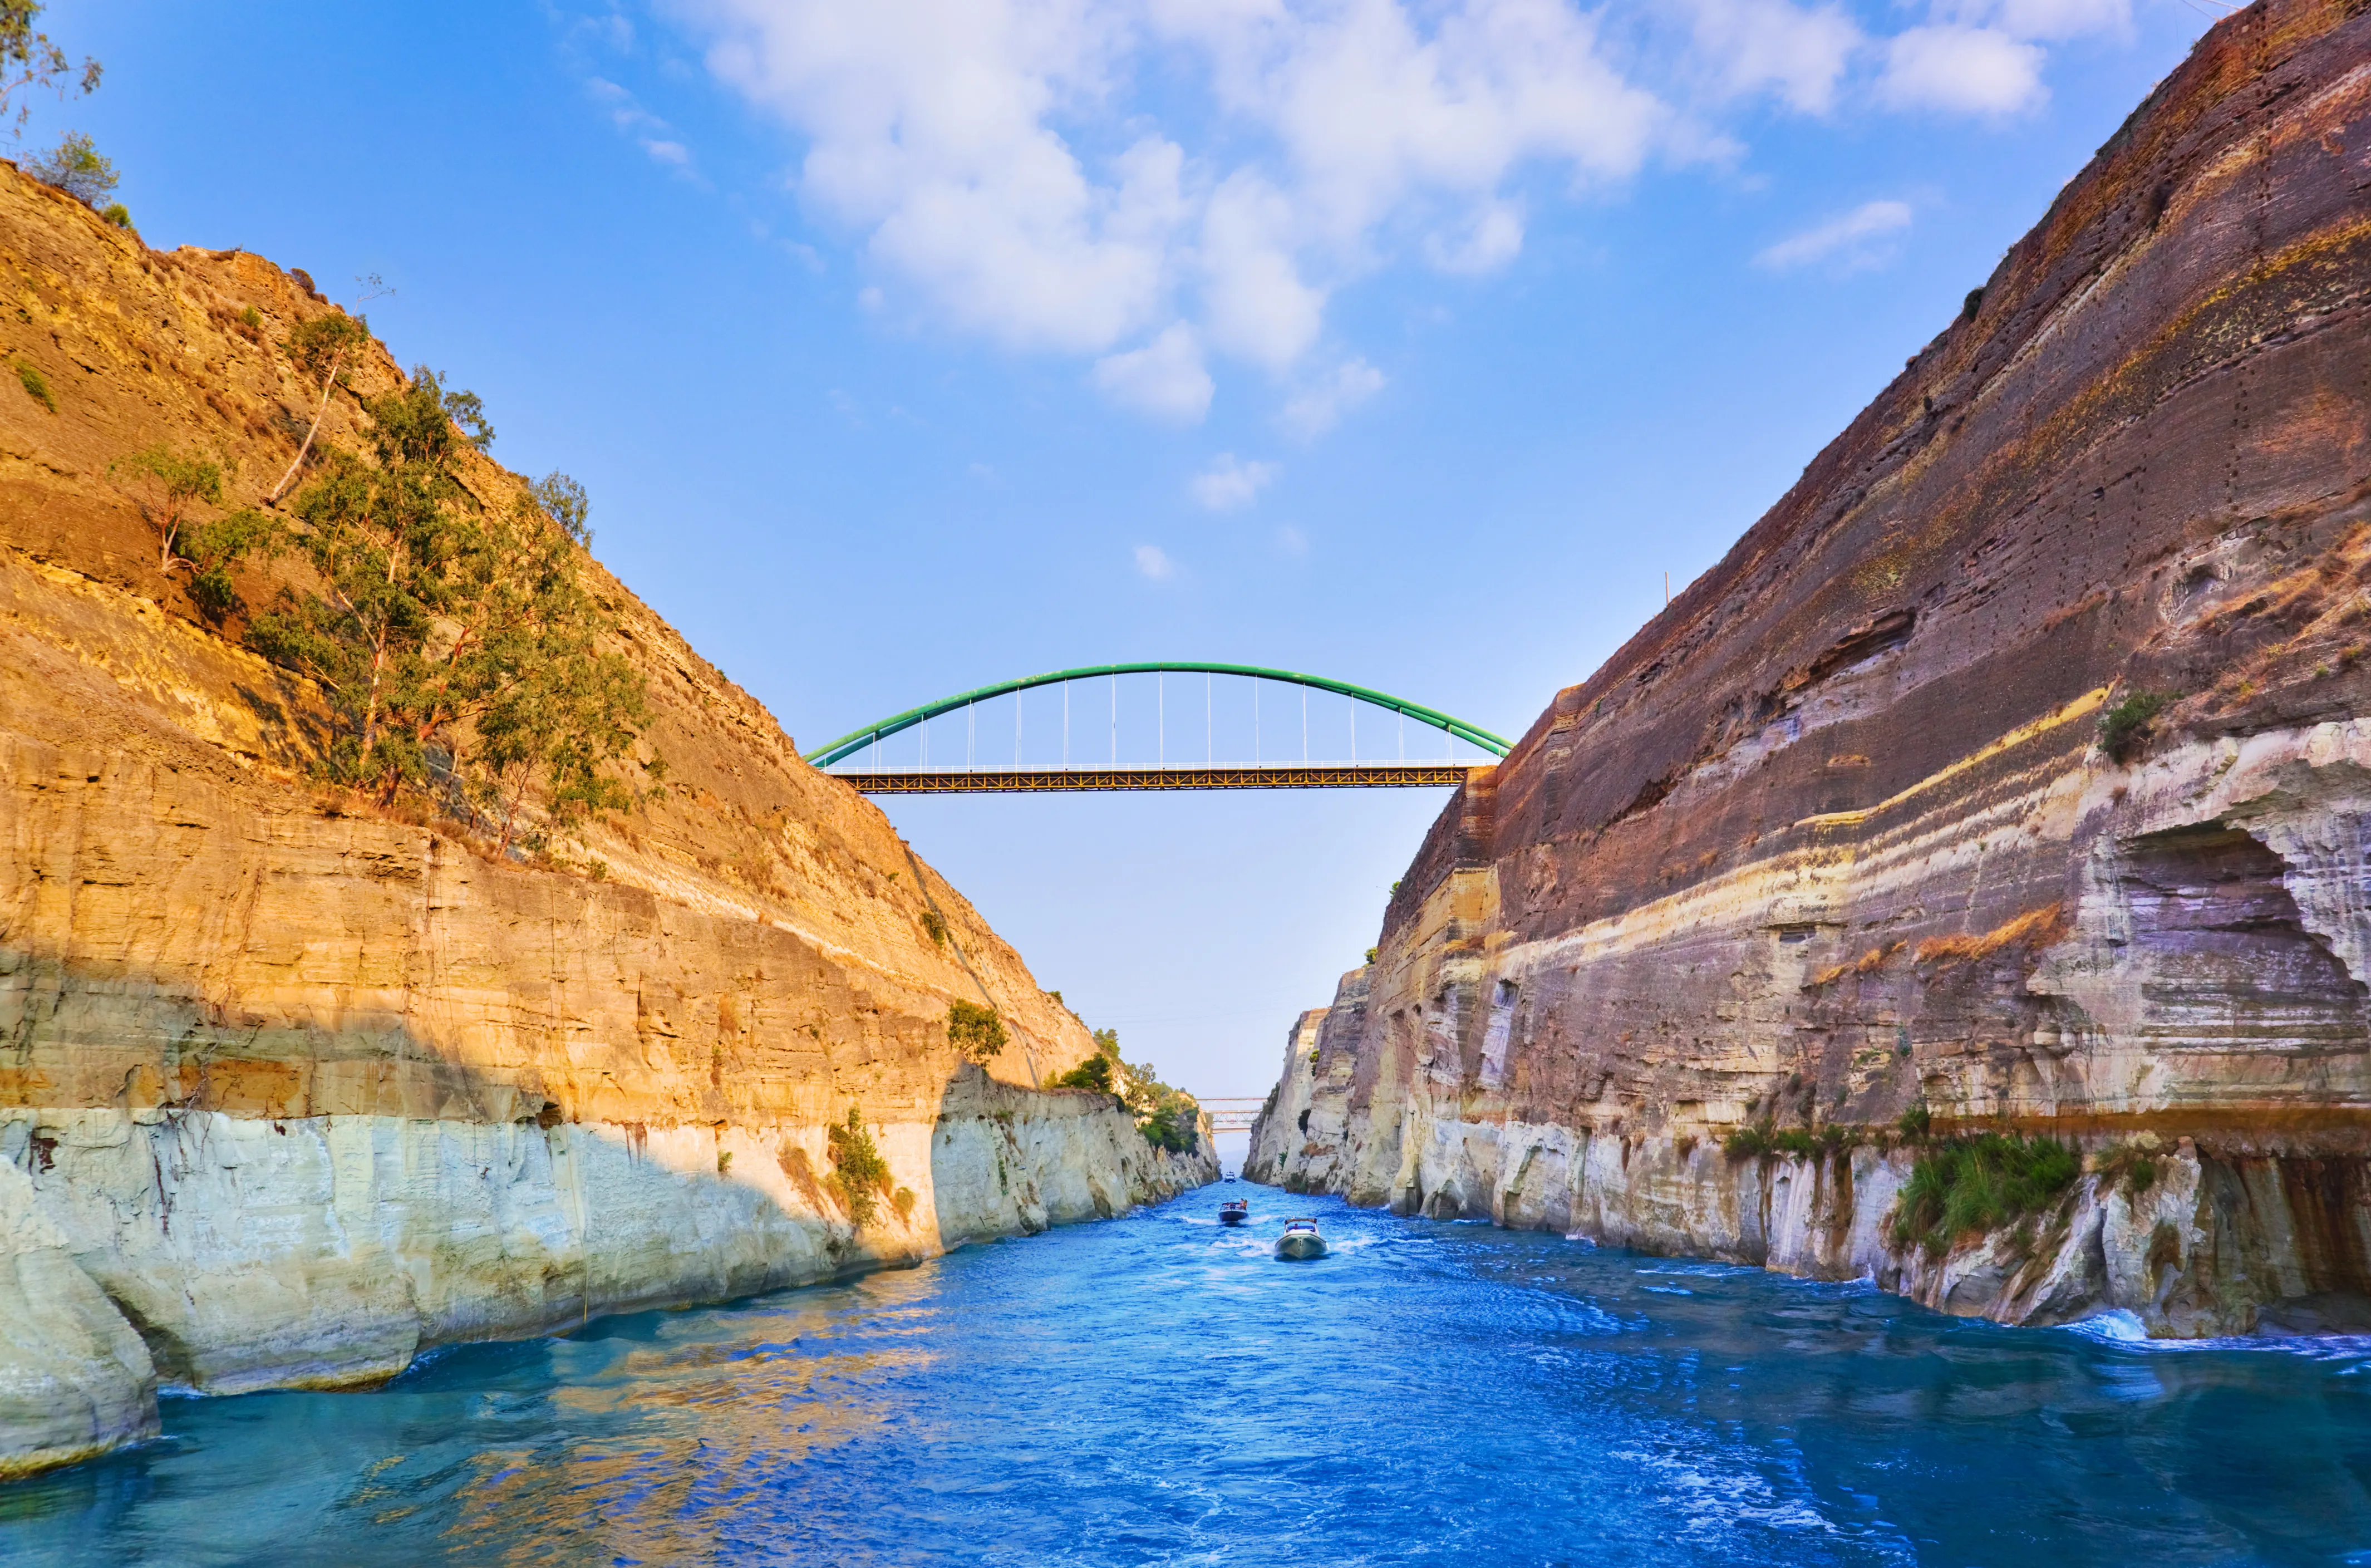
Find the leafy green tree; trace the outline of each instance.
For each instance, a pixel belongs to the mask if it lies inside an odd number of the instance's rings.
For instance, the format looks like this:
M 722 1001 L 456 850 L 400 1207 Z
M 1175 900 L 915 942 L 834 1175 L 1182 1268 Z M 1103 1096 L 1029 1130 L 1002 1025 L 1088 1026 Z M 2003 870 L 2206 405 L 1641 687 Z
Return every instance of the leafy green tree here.
M 832 1179 L 847 1207 L 852 1225 L 860 1231 L 867 1227 L 874 1217 L 878 1198 L 890 1191 L 891 1169 L 862 1121 L 861 1109 L 852 1103 L 844 1123 L 827 1126 L 827 1136 L 834 1168 Z
M 317 410 L 297 454 L 266 499 L 266 505 L 275 505 L 297 477 L 310 453 L 334 389 L 344 382 L 370 340 L 365 318 L 336 310 L 297 324 L 283 345 L 293 365 L 308 382 L 318 381 L 320 389 Z
M 378 789 L 383 800 L 425 775 L 431 749 L 443 748 L 482 797 L 502 805 L 502 847 L 508 848 L 524 789 L 539 776 L 552 786 L 556 819 L 633 804 L 632 795 L 602 770 L 631 747 L 648 712 L 642 679 L 623 659 L 599 652 L 595 609 L 575 580 L 575 541 L 584 532 L 581 486 L 572 517 L 557 517 L 532 498 L 490 514 L 460 485 L 455 468 L 463 446 L 490 436 L 479 403 L 421 366 L 399 391 L 367 401 L 375 463 L 339 452 L 293 503 L 320 588 L 306 595 L 288 590 L 256 626 L 256 642 L 268 655 L 314 679 L 330 694 L 340 723 L 329 762 L 333 775 Z M 478 427 L 470 436 L 455 424 L 456 409 Z
M 950 1041 L 968 1058 L 984 1063 L 1000 1055 L 1009 1042 L 1007 1030 L 995 1008 L 957 998 L 951 1003 L 947 1025 Z
M 217 622 L 244 606 L 229 577 L 230 568 L 244 555 L 272 548 L 279 533 L 275 522 L 249 507 L 210 521 L 200 521 L 195 509 L 222 504 L 226 476 L 224 464 L 199 453 L 180 453 L 161 443 L 128 455 L 110 466 L 110 473 L 122 475 L 141 513 L 159 539 L 159 573 L 169 575 L 179 566 L 190 569 L 189 592 L 204 614 Z
M 66 96 L 72 70 L 64 52 L 34 26 L 43 8 L 41 0 L 0 0 L 0 112 L 4 112 L 17 90 L 26 87 L 56 88 L 62 99 Z M 86 95 L 97 89 L 103 69 L 98 61 L 85 57 L 76 83 L 79 92 Z M 16 121 L 19 134 L 29 110 L 29 105 L 18 105 Z
M 93 139 L 87 134 L 68 131 L 52 152 L 27 160 L 25 172 L 97 210 L 113 194 L 121 180 L 113 163 L 98 153 Z
M 159 540 L 158 571 L 168 574 L 181 559 L 182 536 L 196 505 L 219 505 L 224 495 L 224 465 L 197 452 L 179 453 L 162 442 L 133 453 L 110 465 L 110 475 L 121 473 L 132 487 L 134 502 Z
M 1054 1080 L 1054 1086 L 1088 1089 L 1104 1093 L 1114 1092 L 1113 1059 L 1099 1052 Z
M 1198 1146 L 1198 1102 L 1190 1095 L 1162 1082 L 1150 1066 L 1120 1063 L 1116 1029 L 1095 1030 L 1099 1059 L 1117 1063 L 1123 1082 L 1119 1091 L 1123 1104 L 1135 1119 L 1139 1131 L 1153 1146 L 1175 1152 L 1193 1153 Z

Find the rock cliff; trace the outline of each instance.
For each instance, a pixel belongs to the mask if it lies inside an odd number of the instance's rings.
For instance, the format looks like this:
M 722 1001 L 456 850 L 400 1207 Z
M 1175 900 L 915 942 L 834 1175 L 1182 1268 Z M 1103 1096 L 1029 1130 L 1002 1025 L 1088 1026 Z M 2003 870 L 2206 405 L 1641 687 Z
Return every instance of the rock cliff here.
M 526 860 L 411 803 L 389 807 L 320 784 L 320 693 L 242 646 L 243 621 L 211 622 L 160 552 L 114 464 L 157 441 L 237 461 L 226 506 L 260 503 L 295 454 L 315 404 L 281 348 L 292 328 L 331 308 L 305 279 L 244 252 L 153 251 L 59 193 L 0 165 L 0 344 L 11 373 L 0 377 L 0 1474 L 79 1457 L 155 1431 L 157 1382 L 207 1391 L 382 1380 L 438 1342 L 538 1333 L 616 1309 L 724 1297 L 1116 1210 L 1213 1177 L 1212 1162 L 1157 1155 L 1109 1097 L 1035 1088 L 1094 1049 L 1087 1030 L 864 799 L 803 763 L 775 721 L 587 557 L 607 644 L 644 675 L 653 713 L 646 739 L 673 766 L 665 797 L 562 835 Z M 828 1132 L 853 1109 L 888 1164 L 870 1225 L 853 1224 Z M 984 1072 L 953 1049 L 945 1024 L 954 998 L 993 1005 L 1012 1040 Z M 359 447 L 359 399 L 401 381 L 376 343 L 323 425 L 326 439 Z M 480 504 L 507 504 L 522 482 L 471 452 L 462 480 Z M 260 605 L 297 563 L 250 562 L 236 586 Z
M 1376 961 L 1345 980 L 1309 1051 L 1297 1026 L 1273 1112 L 1255 1132 L 1252 1176 L 1431 1214 L 1487 1215 L 1653 1249 L 1716 1254 L 1825 1278 L 1868 1276 L 1944 1309 L 2047 1323 L 2114 1308 L 2173 1337 L 2361 1322 L 2371 1296 L 2371 13 L 2323 0 L 2267 0 L 2215 26 L 1935 338 L 1730 552 L 1452 800 L 1389 905 Z M 2070 1142 L 2088 1157 L 2082 1177 L 2023 1223 L 1908 1246 L 1888 1221 L 1917 1166 L 1990 1129 Z

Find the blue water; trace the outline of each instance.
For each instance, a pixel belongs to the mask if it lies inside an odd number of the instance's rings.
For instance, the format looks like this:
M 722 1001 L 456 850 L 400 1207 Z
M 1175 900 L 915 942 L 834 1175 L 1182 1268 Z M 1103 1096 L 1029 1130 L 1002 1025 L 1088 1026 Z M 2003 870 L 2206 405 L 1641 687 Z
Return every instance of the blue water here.
M 168 1400 L 164 1440 L 133 1454 L 0 1490 L 0 1562 L 81 1563 L 730 1562 L 1850 1564 L 2371 1562 L 2371 1342 L 2167 1350 L 2069 1330 L 2015 1330 L 1938 1317 L 1872 1290 L 1600 1249 L 1554 1237 L 1407 1220 L 1255 1188 L 1215 1188 L 1123 1219 L 959 1252 L 921 1267 L 708 1309 L 614 1318 L 564 1339 L 446 1352 L 378 1392 Z M 1325 1260 L 1287 1265 L 1266 1253 L 1278 1219 L 1316 1213 L 1336 1245 Z M 1265 1220 L 1245 1235 L 1211 1223 L 1220 1194 L 1247 1193 Z

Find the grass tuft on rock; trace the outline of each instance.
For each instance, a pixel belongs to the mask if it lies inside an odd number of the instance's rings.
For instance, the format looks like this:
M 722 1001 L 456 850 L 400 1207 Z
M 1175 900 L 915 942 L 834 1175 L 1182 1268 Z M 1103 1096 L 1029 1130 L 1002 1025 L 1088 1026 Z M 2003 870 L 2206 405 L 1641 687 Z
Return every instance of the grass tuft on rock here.
M 1899 1200 L 1891 1229 L 1896 1246 L 1917 1246 L 1933 1255 L 1942 1255 L 1962 1237 L 1989 1233 L 2023 1221 L 2053 1206 L 2081 1174 L 2081 1159 L 2073 1147 L 2047 1139 L 1992 1133 L 1929 1144 L 1919 1154 Z

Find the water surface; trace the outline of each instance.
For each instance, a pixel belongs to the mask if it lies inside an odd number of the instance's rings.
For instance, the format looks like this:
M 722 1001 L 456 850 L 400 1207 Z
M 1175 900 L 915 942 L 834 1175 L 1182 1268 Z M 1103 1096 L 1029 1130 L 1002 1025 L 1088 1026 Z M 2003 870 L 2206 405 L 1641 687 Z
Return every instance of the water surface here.
M 961 1251 L 921 1267 L 712 1308 L 610 1318 L 568 1338 L 445 1352 L 378 1392 L 168 1400 L 164 1440 L 134 1453 L 0 1490 L 0 1561 L 14 1563 L 606 1562 L 2149 1564 L 2371 1562 L 2371 1341 L 2163 1350 L 2072 1330 L 2017 1330 L 1938 1317 L 1872 1290 L 1625 1253 L 1547 1236 L 1414 1221 L 1241 1185 L 1210 1189 L 1120 1220 Z M 1283 1216 L 1317 1214 L 1336 1248 L 1317 1263 L 1276 1263 L 1266 1249 Z M 1217 1202 L 1243 1193 L 1262 1217 L 1247 1235 L 1215 1225 Z

